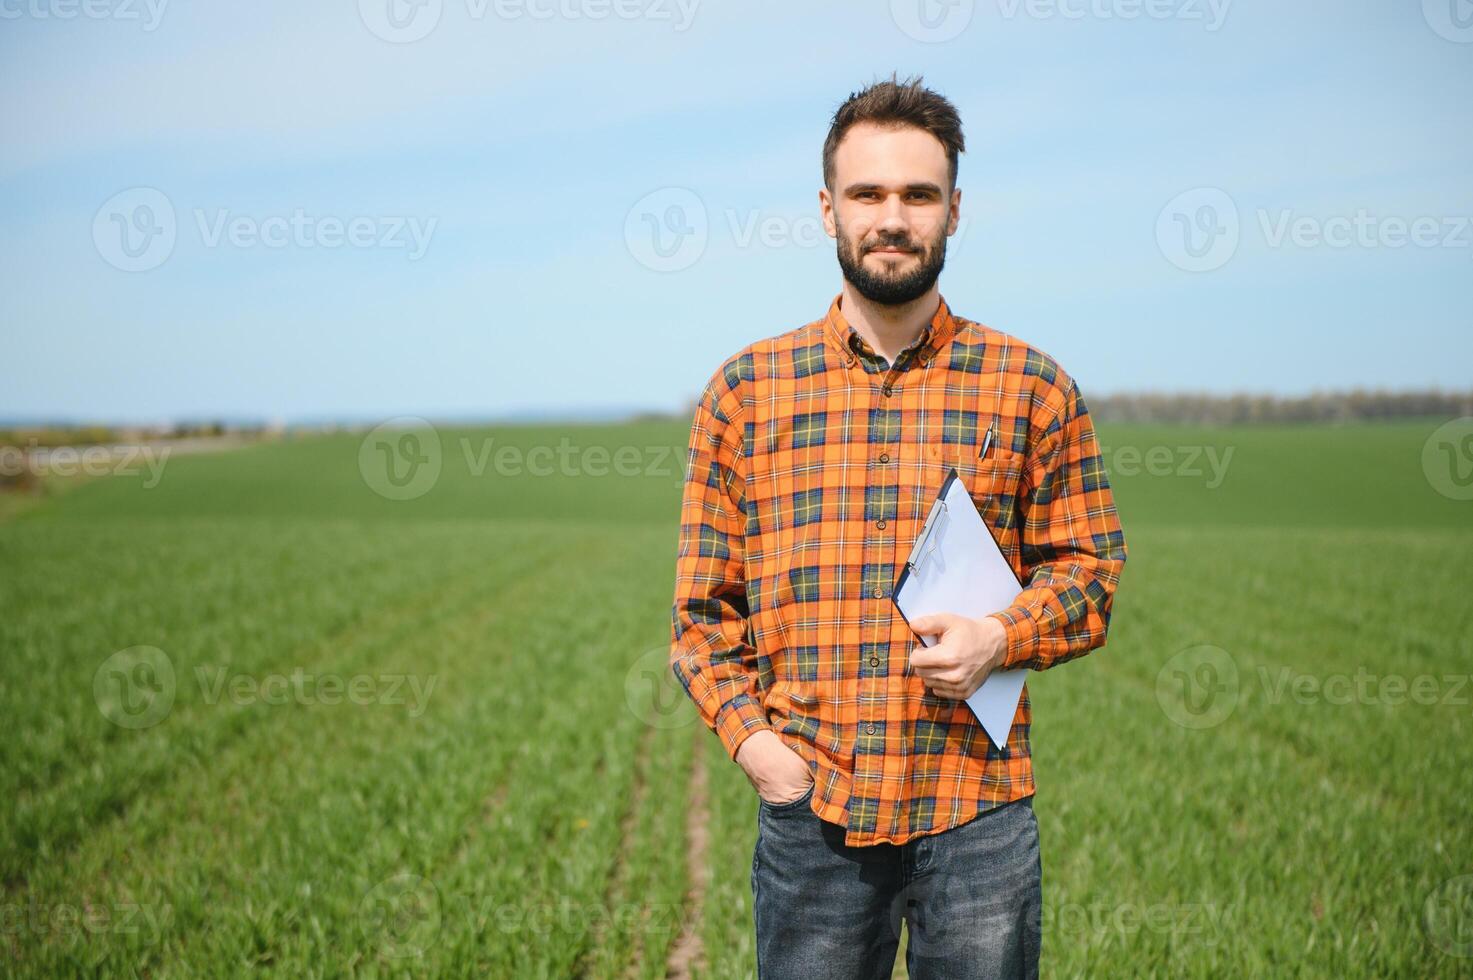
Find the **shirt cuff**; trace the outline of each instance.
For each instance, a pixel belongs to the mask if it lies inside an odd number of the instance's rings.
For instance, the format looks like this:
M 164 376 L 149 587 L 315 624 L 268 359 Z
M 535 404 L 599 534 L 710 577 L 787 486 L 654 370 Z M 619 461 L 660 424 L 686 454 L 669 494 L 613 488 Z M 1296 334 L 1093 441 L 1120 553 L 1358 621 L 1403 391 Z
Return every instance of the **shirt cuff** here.
M 999 669 L 1012 669 L 1022 666 L 1034 657 L 1040 645 L 1040 635 L 1035 621 L 1024 610 L 1014 607 L 989 615 L 1004 625 L 1005 635 L 1005 656 Z
M 726 749 L 730 758 L 734 761 L 740 746 L 749 736 L 763 730 L 771 730 L 765 710 L 746 695 L 740 695 L 719 710 L 716 718 L 715 731 Z

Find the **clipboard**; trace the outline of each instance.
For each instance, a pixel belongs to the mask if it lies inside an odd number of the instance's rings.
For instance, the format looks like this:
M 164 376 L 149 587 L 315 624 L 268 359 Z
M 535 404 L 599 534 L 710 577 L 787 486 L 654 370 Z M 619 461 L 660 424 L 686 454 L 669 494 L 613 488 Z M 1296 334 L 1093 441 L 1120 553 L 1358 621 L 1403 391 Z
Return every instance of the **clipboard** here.
M 944 481 L 892 590 L 892 601 L 905 620 L 946 612 L 979 619 L 1009 607 L 1023 588 L 979 512 L 954 467 Z M 1026 677 L 1026 667 L 992 672 L 966 703 L 998 749 L 1005 747 Z M 918 634 L 925 646 L 934 646 L 937 641 L 934 634 Z

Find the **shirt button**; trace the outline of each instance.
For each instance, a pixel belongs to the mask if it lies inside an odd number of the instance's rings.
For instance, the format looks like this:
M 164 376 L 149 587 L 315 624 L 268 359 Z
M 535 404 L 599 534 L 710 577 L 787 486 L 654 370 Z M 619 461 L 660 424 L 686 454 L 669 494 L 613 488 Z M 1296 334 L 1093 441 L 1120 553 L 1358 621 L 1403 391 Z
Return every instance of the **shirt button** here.
M 867 725 L 866 729 L 866 733 L 871 735 L 875 734 L 876 730 L 876 726 L 872 723 Z
M 883 597 L 884 593 L 883 588 L 877 587 L 873 590 L 872 594 L 874 598 L 878 599 Z
M 884 519 L 880 519 L 876 521 L 876 527 L 879 529 L 884 529 L 887 527 L 887 523 Z
M 870 666 L 879 666 L 879 657 L 870 657 Z
M 890 459 L 889 454 L 882 452 L 878 458 L 880 463 L 888 463 Z
M 890 385 L 886 385 L 881 388 L 883 393 L 886 397 L 890 397 L 892 394 L 892 389 Z

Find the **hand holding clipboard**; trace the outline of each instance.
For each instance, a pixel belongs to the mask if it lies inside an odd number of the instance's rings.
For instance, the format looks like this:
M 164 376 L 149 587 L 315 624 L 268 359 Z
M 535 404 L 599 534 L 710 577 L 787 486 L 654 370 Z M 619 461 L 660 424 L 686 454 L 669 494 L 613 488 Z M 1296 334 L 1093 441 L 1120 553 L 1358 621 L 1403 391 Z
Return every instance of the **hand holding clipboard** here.
M 954 468 L 948 474 L 892 591 L 893 602 L 907 622 L 925 615 L 951 613 L 977 619 L 1008 608 L 1023 588 L 995 541 Z M 1026 669 L 993 671 L 966 702 L 997 748 L 1005 745 L 1021 695 Z M 935 636 L 923 634 L 920 641 L 928 647 L 936 644 Z

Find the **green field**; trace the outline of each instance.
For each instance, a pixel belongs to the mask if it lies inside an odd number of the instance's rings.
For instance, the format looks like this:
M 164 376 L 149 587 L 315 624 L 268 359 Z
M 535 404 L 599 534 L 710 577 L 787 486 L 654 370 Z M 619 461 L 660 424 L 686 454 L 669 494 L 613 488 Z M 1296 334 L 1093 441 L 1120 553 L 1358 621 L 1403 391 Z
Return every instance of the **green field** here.
M 0 718 L 0 944 L 6 975 L 232 976 L 263 968 L 286 975 L 664 976 L 673 957 L 712 977 L 752 975 L 750 871 L 757 798 L 689 708 L 665 667 L 685 426 L 653 424 L 440 431 L 441 473 L 420 497 L 389 500 L 355 434 L 280 442 L 222 455 L 172 458 L 155 487 L 131 475 L 96 479 L 0 522 Z M 1421 468 L 1431 422 L 1322 428 L 1101 427 L 1130 549 L 1107 648 L 1031 681 L 1045 896 L 1046 975 L 1473 976 L 1473 835 L 1473 505 L 1437 494 Z

